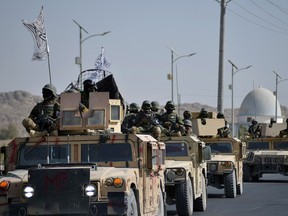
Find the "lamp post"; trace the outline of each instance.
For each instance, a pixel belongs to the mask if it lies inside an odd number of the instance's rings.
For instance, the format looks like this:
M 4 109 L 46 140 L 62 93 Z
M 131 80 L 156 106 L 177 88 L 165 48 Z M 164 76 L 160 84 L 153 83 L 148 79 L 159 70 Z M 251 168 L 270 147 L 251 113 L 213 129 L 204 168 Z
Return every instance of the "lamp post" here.
M 245 70 L 253 66 L 254 65 L 250 65 L 246 67 L 238 69 L 238 67 L 233 63 L 229 60 L 228 61 L 232 66 L 232 71 L 231 82 L 231 86 L 229 86 L 231 90 L 231 115 L 232 131 L 232 137 L 234 137 L 234 100 L 233 102 L 234 98 L 234 88 L 233 84 L 234 80 L 234 75 L 238 72 L 242 70 Z M 234 72 L 234 67 L 237 70 L 235 71 Z
M 174 53 L 178 55 L 173 49 L 168 46 L 166 46 L 170 49 L 171 53 L 171 74 L 168 74 L 168 79 L 171 80 L 171 99 L 173 103 L 174 101 L 174 91 L 173 87 L 174 75 L 174 63 L 181 58 L 186 57 L 190 57 L 196 54 L 197 53 L 193 53 L 185 55 L 178 56 L 178 57 L 174 59 Z
M 110 33 L 110 31 L 104 32 L 100 34 L 94 34 L 87 37 L 83 39 L 82 38 L 82 30 L 88 34 L 88 33 L 79 23 L 74 20 L 73 21 L 79 28 L 80 36 L 79 34 L 79 39 L 80 53 L 79 57 L 76 57 L 75 59 L 75 63 L 79 65 L 80 67 L 80 73 L 81 75 L 82 69 L 82 43 L 88 39 L 92 37 L 99 36 L 103 36 L 109 33 Z M 82 80 L 81 80 L 80 81 L 80 87 L 82 90 Z M 80 75 L 80 79 L 82 78 L 81 77 Z
M 276 77 L 276 85 L 275 98 L 276 102 L 275 103 L 275 120 L 277 124 L 277 118 L 278 120 L 277 115 L 277 110 L 278 106 L 277 102 L 278 98 L 277 100 L 278 94 L 278 84 L 284 81 L 287 81 L 288 79 L 283 79 L 278 75 L 280 74 L 277 74 L 274 70 L 273 72 L 275 73 Z M 282 80 L 278 81 L 278 79 L 279 78 Z

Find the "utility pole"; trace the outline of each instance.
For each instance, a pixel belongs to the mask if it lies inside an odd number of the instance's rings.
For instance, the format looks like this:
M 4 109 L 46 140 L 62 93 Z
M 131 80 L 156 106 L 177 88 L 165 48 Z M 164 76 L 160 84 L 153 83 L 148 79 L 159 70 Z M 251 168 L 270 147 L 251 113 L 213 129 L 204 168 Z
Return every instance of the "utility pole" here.
M 221 0 L 221 2 L 217 0 L 221 5 L 220 18 L 220 28 L 219 47 L 219 56 L 218 75 L 218 92 L 217 111 L 223 113 L 224 113 L 223 102 L 223 66 L 224 58 L 223 60 L 224 54 L 224 33 L 225 19 L 226 7 L 227 3 L 231 1 L 232 0 L 229 0 L 226 4 L 226 0 Z

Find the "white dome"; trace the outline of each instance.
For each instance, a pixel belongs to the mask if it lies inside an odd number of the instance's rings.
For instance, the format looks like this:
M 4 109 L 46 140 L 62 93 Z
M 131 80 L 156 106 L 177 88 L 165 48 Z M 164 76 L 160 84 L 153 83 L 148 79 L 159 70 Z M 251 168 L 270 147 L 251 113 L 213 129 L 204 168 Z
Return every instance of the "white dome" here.
M 268 117 L 268 118 L 273 117 L 275 117 L 275 112 L 276 104 L 275 102 L 276 98 L 274 94 L 270 91 L 267 89 L 260 87 L 253 90 L 247 94 L 242 103 L 240 107 L 239 113 L 239 117 L 249 116 L 257 119 L 257 116 Z M 281 117 L 281 109 L 279 101 L 277 101 L 277 117 Z

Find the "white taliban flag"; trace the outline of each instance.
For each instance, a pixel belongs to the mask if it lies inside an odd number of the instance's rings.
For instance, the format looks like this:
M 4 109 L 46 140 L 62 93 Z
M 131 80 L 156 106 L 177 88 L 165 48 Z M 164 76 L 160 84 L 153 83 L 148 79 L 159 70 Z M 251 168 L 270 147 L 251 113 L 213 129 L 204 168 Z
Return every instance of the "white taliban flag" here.
M 37 19 L 32 23 L 28 23 L 27 21 L 23 20 L 22 21 L 24 25 L 31 33 L 33 37 L 34 41 L 34 53 L 32 59 L 33 60 L 45 60 L 47 57 L 49 52 L 48 41 L 46 36 L 46 32 L 44 22 L 44 14 L 43 5 L 40 12 L 40 13 Z

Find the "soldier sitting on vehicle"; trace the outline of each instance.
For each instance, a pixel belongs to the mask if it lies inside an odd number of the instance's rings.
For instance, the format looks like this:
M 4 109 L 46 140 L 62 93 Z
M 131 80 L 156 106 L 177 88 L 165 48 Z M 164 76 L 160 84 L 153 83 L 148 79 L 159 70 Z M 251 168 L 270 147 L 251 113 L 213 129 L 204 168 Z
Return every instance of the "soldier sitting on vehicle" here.
M 262 128 L 254 118 L 251 123 L 253 124 L 249 126 L 248 131 L 248 132 L 252 137 L 253 138 L 261 137 L 262 129 Z
M 185 119 L 184 122 L 185 132 L 181 135 L 184 136 L 189 136 L 193 134 L 192 132 L 193 132 L 192 128 L 192 124 L 191 120 L 187 119 Z
M 59 123 L 60 107 L 59 103 L 57 101 L 58 97 L 56 92 L 56 88 L 51 84 L 46 84 L 42 89 L 43 101 L 39 103 L 33 108 L 28 118 L 25 118 L 22 122 L 22 123 L 26 130 L 30 135 L 31 136 L 43 136 L 48 134 L 53 135 L 58 135 L 58 131 L 57 131 Z
M 288 119 L 287 117 L 286 122 L 287 124 L 286 129 L 280 131 L 279 136 L 282 137 L 287 137 L 288 135 Z
M 129 113 L 127 114 L 126 115 L 121 125 L 121 132 L 124 133 L 129 133 L 129 132 L 134 125 L 135 125 L 136 121 L 136 117 L 139 111 L 139 105 L 136 103 L 131 103 L 129 107 Z
M 174 110 L 175 110 L 175 106 L 173 102 L 172 101 L 168 101 L 165 106 L 165 108 L 166 112 L 161 115 L 160 120 L 160 121 L 162 125 L 166 130 L 164 132 L 167 136 L 176 135 L 181 136 L 181 134 L 183 134 L 185 130 L 183 125 L 183 121 Z
M 231 137 L 231 133 L 230 128 L 226 125 L 228 125 L 228 123 L 225 119 L 225 126 L 221 128 L 220 127 L 217 131 L 217 136 L 222 138 L 226 138 Z
M 137 115 L 135 121 L 135 125 L 130 129 L 130 133 L 136 134 L 137 133 L 151 134 L 155 136 L 153 137 L 157 137 L 161 136 L 161 126 L 158 119 L 156 117 L 154 113 L 154 112 L 151 111 L 151 105 L 150 101 L 146 100 L 142 103 L 141 109 Z
M 191 121 L 192 120 L 191 113 L 189 110 L 185 110 L 183 113 L 183 120 L 187 120 L 186 119 Z

